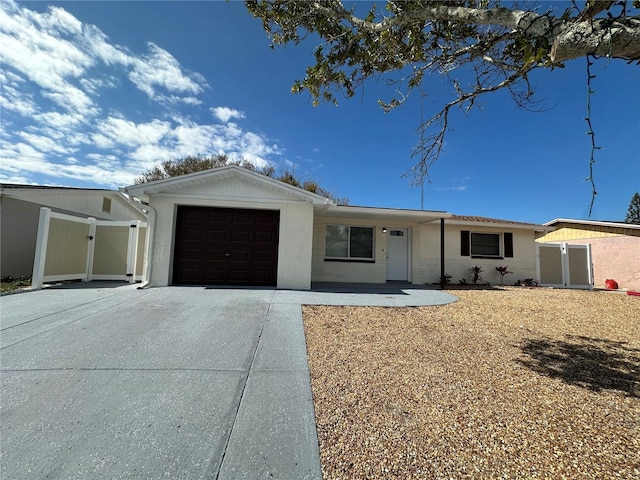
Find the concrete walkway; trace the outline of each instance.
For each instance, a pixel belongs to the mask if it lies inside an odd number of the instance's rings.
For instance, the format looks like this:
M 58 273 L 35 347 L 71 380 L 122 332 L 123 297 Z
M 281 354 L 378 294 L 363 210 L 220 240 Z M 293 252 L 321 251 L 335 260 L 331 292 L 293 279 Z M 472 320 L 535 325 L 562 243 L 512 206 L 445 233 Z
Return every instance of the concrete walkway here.
M 262 289 L 175 287 L 139 290 L 133 285 L 96 282 L 6 296 L 0 298 L 1 438 L 0 479 L 54 478 L 240 479 L 244 478 L 321 479 L 321 471 L 300 304 L 405 306 L 449 303 L 457 298 L 435 290 L 404 285 L 315 285 L 311 292 Z

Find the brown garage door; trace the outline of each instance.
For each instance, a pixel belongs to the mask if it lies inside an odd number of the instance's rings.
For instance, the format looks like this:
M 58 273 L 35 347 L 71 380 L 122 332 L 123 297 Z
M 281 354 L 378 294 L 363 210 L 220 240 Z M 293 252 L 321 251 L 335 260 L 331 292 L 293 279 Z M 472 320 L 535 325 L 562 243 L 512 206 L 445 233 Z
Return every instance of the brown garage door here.
M 173 284 L 218 285 L 222 284 L 275 286 L 277 279 L 277 261 L 279 218 L 279 211 L 183 206 L 179 206 L 177 214 L 176 236 L 173 272 Z

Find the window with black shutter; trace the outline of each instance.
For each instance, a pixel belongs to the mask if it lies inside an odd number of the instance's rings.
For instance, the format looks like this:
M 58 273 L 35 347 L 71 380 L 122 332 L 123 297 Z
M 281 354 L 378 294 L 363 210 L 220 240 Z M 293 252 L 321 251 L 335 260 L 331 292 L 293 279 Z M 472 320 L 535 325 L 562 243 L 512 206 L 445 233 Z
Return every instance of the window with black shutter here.
M 500 233 L 474 232 L 463 230 L 461 233 L 461 256 L 470 256 L 473 258 L 511 258 L 514 256 L 513 243 L 513 234 L 509 232 Z

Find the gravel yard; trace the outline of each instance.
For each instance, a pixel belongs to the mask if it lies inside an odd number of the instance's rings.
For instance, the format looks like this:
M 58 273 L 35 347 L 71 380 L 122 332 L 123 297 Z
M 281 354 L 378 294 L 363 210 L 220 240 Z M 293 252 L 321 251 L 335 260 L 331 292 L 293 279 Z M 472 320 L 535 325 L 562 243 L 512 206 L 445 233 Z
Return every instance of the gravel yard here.
M 450 291 L 461 299 L 447 306 L 412 308 L 335 307 L 304 306 L 304 319 L 324 479 L 385 478 L 640 478 L 640 298 L 615 293 L 509 287 L 491 289 Z

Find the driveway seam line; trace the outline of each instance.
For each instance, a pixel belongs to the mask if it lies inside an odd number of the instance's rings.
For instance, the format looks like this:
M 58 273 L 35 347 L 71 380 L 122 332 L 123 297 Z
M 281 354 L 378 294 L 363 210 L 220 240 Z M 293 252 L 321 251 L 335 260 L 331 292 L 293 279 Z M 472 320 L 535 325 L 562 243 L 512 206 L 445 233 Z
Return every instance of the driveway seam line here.
M 223 466 L 230 441 L 238 419 L 238 414 L 242 405 L 249 377 L 257 355 L 257 351 L 259 347 L 272 305 L 271 300 L 264 316 L 262 324 L 254 350 L 251 357 L 251 361 L 245 373 L 239 400 L 234 414 L 234 418 L 230 429 L 224 444 L 224 446 L 217 472 L 216 473 L 215 479 L 218 480 Z

